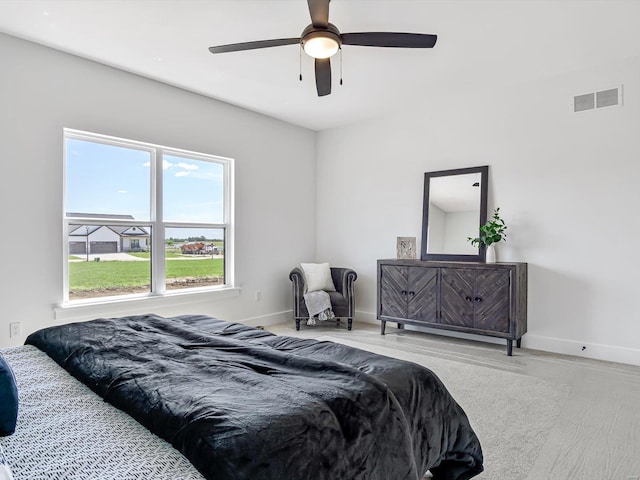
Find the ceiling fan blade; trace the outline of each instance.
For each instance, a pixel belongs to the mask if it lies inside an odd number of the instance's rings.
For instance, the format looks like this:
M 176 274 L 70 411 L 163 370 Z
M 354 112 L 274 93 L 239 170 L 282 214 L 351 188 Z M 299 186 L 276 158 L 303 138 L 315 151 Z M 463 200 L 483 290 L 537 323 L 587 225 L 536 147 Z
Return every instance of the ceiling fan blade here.
M 257 41 L 239 43 L 216 46 L 209 47 L 209 51 L 214 54 L 247 50 L 264 48 L 280 46 L 300 43 L 300 38 L 285 38 L 283 39 L 277 39 Z
M 316 84 L 318 96 L 323 96 L 327 95 L 331 93 L 331 69 L 330 58 L 323 59 L 315 59 L 315 68 Z
M 330 0 L 308 0 L 308 5 L 313 26 L 317 28 L 327 28 L 328 24 L 329 8 L 329 4 Z
M 360 32 L 358 33 L 347 33 L 341 34 L 342 45 L 349 45 L 406 48 L 432 48 L 436 43 L 438 35 L 426 34 L 388 32 Z

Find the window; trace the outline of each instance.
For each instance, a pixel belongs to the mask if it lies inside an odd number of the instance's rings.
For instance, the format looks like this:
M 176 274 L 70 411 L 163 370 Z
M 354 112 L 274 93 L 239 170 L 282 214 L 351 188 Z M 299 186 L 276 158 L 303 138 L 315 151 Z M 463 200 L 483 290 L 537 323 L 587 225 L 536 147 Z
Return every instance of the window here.
M 64 216 L 65 301 L 148 293 L 159 294 L 187 288 L 218 287 L 228 285 L 230 281 L 231 200 L 232 163 L 230 159 L 89 133 L 65 129 L 65 187 Z

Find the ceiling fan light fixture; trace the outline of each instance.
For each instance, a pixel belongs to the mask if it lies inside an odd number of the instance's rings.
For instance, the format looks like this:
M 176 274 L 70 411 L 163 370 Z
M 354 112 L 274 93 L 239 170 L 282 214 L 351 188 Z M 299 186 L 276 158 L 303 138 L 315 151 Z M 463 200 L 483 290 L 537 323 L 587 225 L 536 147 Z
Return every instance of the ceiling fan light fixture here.
M 328 58 L 336 54 L 340 47 L 340 42 L 338 37 L 330 32 L 313 32 L 303 38 L 302 43 L 303 48 L 306 54 L 314 58 L 321 59 Z

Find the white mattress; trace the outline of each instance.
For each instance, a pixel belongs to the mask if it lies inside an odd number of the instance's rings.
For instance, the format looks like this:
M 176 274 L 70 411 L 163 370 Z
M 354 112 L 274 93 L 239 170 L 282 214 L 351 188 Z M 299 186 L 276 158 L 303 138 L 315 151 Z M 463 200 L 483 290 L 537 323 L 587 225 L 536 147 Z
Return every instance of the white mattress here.
M 32 346 L 22 346 L 1 350 L 16 375 L 20 402 L 16 433 L 8 437 L 0 437 L 0 443 L 16 480 L 179 480 L 203 480 L 202 476 L 183 455 L 166 442 L 153 434 L 129 416 L 104 401 L 60 367 L 44 353 Z

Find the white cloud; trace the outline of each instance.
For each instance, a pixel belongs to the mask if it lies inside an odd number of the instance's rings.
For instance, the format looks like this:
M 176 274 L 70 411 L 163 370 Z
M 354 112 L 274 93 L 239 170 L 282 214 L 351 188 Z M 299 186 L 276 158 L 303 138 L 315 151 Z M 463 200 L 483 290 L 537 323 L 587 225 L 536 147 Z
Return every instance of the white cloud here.
M 186 170 L 195 170 L 199 168 L 198 165 L 181 162 L 177 164 L 177 166 Z
M 173 164 L 165 160 L 163 160 L 163 170 L 166 170 L 172 167 L 173 165 Z M 142 165 L 145 167 L 150 167 L 150 162 L 146 162 Z
M 175 173 L 175 176 L 178 177 L 188 176 L 191 173 L 188 171 L 179 171 Z
M 117 193 L 128 193 L 128 191 L 126 190 L 118 190 Z

